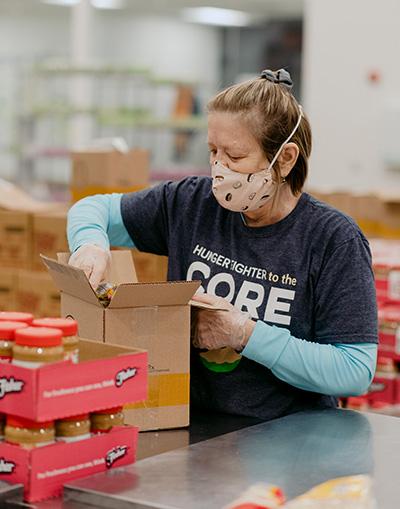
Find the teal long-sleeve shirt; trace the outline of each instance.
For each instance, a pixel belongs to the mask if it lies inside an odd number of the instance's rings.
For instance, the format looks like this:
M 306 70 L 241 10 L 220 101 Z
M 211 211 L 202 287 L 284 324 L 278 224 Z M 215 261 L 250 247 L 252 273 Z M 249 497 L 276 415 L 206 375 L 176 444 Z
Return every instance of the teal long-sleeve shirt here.
M 300 389 L 335 396 L 346 396 L 362 394 L 366 392 L 374 376 L 377 354 L 377 344 L 371 343 L 343 344 L 345 343 L 321 344 L 292 336 L 287 329 L 270 325 L 258 320 L 256 326 L 242 354 L 246 357 L 269 368 L 276 377 Z M 88 197 L 78 202 L 71 209 L 68 215 L 68 226 L 67 231 L 70 250 L 74 251 L 84 244 L 95 244 L 107 250 L 111 245 L 116 246 L 135 247 L 125 227 L 121 213 L 121 193 Z

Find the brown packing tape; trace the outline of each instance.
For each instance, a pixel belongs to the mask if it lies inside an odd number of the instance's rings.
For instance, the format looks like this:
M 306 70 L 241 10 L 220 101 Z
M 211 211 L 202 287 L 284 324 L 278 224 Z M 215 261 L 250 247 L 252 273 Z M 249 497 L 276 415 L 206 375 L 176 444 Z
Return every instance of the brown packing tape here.
M 148 391 L 149 397 L 145 402 L 127 405 L 125 408 L 130 409 L 136 409 L 160 407 L 185 405 L 189 404 L 190 382 L 190 376 L 186 373 L 178 373 L 176 374 L 150 374 L 148 379 L 149 385 Z
M 70 188 L 72 200 L 74 202 L 79 201 L 79 200 L 88 196 L 99 194 L 124 193 L 122 194 L 127 193 L 139 191 L 144 189 L 148 186 L 140 185 L 134 185 L 136 186 L 122 187 L 114 187 L 98 186 L 94 186 L 76 187 L 74 186 Z

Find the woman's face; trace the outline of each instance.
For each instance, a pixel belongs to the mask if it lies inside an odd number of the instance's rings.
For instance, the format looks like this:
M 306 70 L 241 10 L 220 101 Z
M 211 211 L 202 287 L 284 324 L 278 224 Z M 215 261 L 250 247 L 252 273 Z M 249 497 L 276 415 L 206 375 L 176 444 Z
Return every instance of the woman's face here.
M 258 172 L 264 169 L 268 166 L 268 161 L 259 143 L 247 126 L 240 114 L 227 112 L 211 112 L 208 117 L 208 142 L 211 165 L 217 161 L 226 167 L 234 171 L 245 174 Z

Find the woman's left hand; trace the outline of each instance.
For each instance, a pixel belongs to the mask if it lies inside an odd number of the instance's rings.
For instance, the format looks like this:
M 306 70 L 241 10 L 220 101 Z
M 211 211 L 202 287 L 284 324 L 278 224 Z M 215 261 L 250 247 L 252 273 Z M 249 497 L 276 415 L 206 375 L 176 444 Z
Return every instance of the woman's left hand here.
M 197 324 L 194 342 L 194 346 L 204 349 L 213 350 L 228 346 L 237 351 L 242 351 L 255 327 L 255 322 L 252 321 L 247 313 L 243 313 L 223 298 L 214 296 L 207 294 L 197 294 L 192 298 L 194 300 L 215 306 L 224 310 L 213 310 L 197 309 Z

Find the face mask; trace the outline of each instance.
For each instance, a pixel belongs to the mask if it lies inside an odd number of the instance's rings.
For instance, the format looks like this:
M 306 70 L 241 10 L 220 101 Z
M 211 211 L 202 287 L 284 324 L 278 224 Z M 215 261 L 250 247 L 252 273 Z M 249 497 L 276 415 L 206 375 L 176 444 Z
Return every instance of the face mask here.
M 219 161 L 215 161 L 211 168 L 213 181 L 212 186 L 213 193 L 219 204 L 223 207 L 232 211 L 238 212 L 253 211 L 261 207 L 273 197 L 279 184 L 273 181 L 272 176 L 272 168 L 284 147 L 292 137 L 300 124 L 302 116 L 302 110 L 300 106 L 300 114 L 295 127 L 287 139 L 282 144 L 269 165 L 266 169 L 254 173 L 246 174 L 240 173 L 229 169 L 222 165 Z

